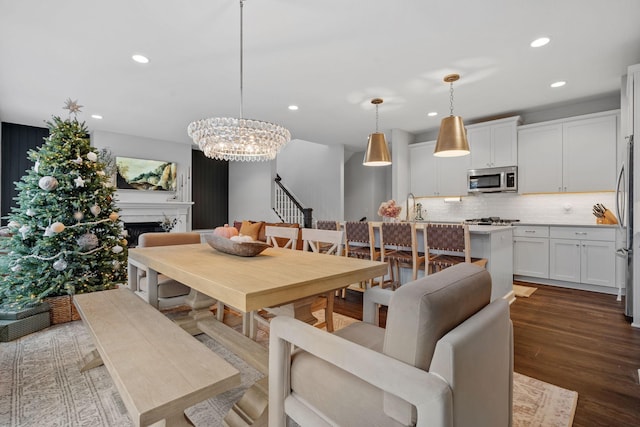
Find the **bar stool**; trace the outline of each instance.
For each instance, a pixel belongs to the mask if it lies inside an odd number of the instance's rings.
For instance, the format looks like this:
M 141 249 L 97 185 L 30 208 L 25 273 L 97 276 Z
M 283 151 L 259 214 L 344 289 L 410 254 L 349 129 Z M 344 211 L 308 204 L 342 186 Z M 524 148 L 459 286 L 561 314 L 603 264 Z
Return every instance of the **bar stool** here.
M 428 223 L 425 229 L 426 235 L 425 251 L 429 254 L 429 270 L 435 272 L 463 262 L 473 263 L 485 268 L 488 260 L 484 258 L 471 258 L 471 251 L 470 237 L 468 225 L 464 224 L 436 224 Z
M 380 259 L 380 251 L 375 248 L 375 238 L 372 224 L 369 222 L 346 221 L 345 226 L 345 256 L 376 261 Z M 356 290 L 360 291 L 364 291 L 366 287 L 366 282 L 361 282 Z M 373 286 L 373 279 L 369 281 L 369 286 Z M 345 298 L 345 292 L 343 289 L 342 297 Z
M 391 282 L 393 289 L 397 288 L 400 284 L 400 267 L 412 268 L 412 280 L 417 280 L 417 272 L 421 265 L 425 264 L 426 256 L 418 254 L 416 231 L 415 223 L 391 223 L 383 222 L 381 226 L 380 233 L 381 261 L 388 261 L 390 270 Z

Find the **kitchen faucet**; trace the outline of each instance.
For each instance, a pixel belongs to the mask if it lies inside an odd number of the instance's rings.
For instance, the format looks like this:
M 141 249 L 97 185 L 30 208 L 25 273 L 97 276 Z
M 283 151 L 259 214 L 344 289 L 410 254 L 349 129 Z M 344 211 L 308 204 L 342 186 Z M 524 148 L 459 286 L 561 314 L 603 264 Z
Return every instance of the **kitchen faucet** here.
M 415 210 L 416 206 L 415 202 L 415 198 L 414 194 L 410 192 L 407 197 L 406 207 L 407 211 L 406 218 L 407 221 L 415 221 Z M 413 209 L 409 210 L 409 199 L 411 199 L 412 203 L 412 208 Z M 411 214 L 413 214 L 413 219 L 411 218 Z

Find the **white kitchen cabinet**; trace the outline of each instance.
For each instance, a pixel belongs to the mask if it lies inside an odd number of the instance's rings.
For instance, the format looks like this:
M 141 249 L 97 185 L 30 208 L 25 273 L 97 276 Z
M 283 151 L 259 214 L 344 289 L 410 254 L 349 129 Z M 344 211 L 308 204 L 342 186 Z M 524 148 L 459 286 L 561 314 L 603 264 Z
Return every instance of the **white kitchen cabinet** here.
M 497 167 L 512 166 L 516 165 L 518 160 L 517 149 L 517 126 L 521 117 L 518 116 L 486 122 L 478 124 L 466 126 L 467 136 L 471 153 L 471 160 L 470 169 L 479 169 L 491 167 Z
M 514 226 L 513 263 L 513 273 L 519 275 L 542 278 L 549 278 L 549 226 Z
M 608 287 L 616 287 L 615 274 L 616 261 L 615 248 L 615 229 L 611 228 L 573 227 L 555 227 L 550 227 L 549 252 L 550 257 L 549 274 L 550 279 Z
M 437 196 L 458 196 L 467 195 L 467 172 L 470 162 L 469 156 L 455 157 L 437 157 L 433 155 L 436 141 L 423 142 L 409 145 L 410 163 L 411 191 L 416 197 Z
M 531 125 L 521 126 L 518 130 L 518 159 L 519 193 L 579 192 L 596 191 L 611 191 L 615 189 L 616 169 L 616 153 L 619 111 L 612 111 Z

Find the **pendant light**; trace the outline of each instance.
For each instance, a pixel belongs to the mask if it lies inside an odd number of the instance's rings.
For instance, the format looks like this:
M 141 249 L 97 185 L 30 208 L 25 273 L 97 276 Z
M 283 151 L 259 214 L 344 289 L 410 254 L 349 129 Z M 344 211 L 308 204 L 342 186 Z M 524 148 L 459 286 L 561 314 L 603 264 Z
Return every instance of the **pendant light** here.
M 379 98 L 375 98 L 370 101 L 375 105 L 376 111 L 376 131 L 369 136 L 367 148 L 363 162 L 363 165 L 368 166 L 387 166 L 391 164 L 391 158 L 384 133 L 378 131 L 378 106 L 383 103 L 383 99 Z
M 291 138 L 290 132 L 280 125 L 268 122 L 243 118 L 243 10 L 244 0 L 240 0 L 240 118 L 216 117 L 193 121 L 188 127 L 188 134 L 199 147 L 207 157 L 222 160 L 245 161 L 266 161 L 275 159 L 278 152 Z
M 451 74 L 444 77 L 444 81 L 450 84 L 450 116 L 443 119 L 441 123 L 440 129 L 437 140 L 434 156 L 443 157 L 452 157 L 468 155 L 470 152 L 462 117 L 453 115 L 453 83 L 461 77 L 457 74 Z

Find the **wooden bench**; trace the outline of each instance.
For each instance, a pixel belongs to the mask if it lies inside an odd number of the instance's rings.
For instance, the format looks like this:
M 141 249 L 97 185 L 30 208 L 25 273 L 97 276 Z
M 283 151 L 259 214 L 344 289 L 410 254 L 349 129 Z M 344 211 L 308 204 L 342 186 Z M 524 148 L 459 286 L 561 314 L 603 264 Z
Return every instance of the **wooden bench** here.
M 240 372 L 162 314 L 126 288 L 111 290 L 75 295 L 74 302 L 96 345 L 95 357 L 87 362 L 83 370 L 104 364 L 112 378 L 133 421 L 136 426 L 147 426 L 156 423 L 172 426 L 191 425 L 184 414 L 185 409 L 220 393 L 240 385 Z

